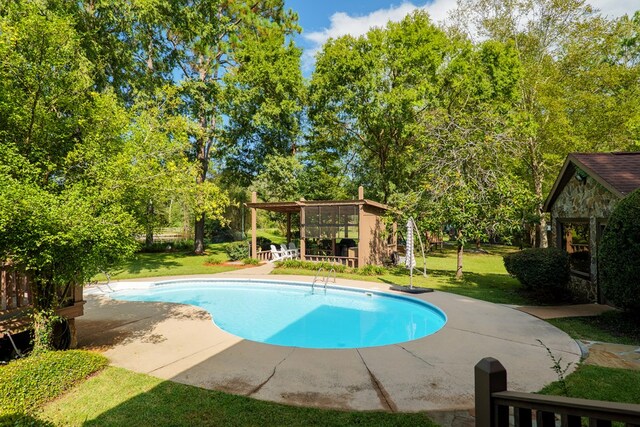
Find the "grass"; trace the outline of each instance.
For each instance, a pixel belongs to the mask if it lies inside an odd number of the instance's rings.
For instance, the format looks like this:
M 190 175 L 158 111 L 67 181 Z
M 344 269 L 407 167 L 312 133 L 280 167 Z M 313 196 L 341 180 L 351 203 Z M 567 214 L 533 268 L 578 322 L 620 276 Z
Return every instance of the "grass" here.
M 56 425 L 75 426 L 111 426 L 134 425 L 173 426 L 209 425 L 242 426 L 330 426 L 357 425 L 396 426 L 412 426 L 416 425 L 435 426 L 423 413 L 396 414 L 381 412 L 352 412 L 314 409 L 282 405 L 171 382 L 119 368 L 110 367 L 86 381 L 62 398 L 47 405 L 40 414 L 40 418 L 52 422 Z
M 521 291 L 521 287 L 518 281 L 508 275 L 504 267 L 502 255 L 517 250 L 513 247 L 494 245 L 489 245 L 484 248 L 488 253 L 476 252 L 465 252 L 463 260 L 464 266 L 464 278 L 460 280 L 455 280 L 456 262 L 456 253 L 454 249 L 450 248 L 430 253 L 427 257 L 427 277 L 422 277 L 423 261 L 422 257 L 417 259 L 417 265 L 419 272 L 414 269 L 413 285 L 417 287 L 428 287 L 495 303 L 527 305 L 532 302 Z M 397 267 L 380 276 L 365 276 L 356 274 L 340 273 L 336 276 L 348 279 L 370 281 L 384 283 L 391 285 L 409 285 L 410 279 L 408 270 L 403 267 Z M 273 274 L 302 275 L 314 275 L 315 271 L 299 269 L 277 268 Z
M 133 257 L 110 272 L 111 279 L 117 280 L 137 278 L 197 274 L 212 274 L 232 270 L 236 267 L 214 264 L 227 261 L 228 257 L 224 250 L 224 243 L 207 245 L 205 255 L 194 255 L 193 253 L 184 251 L 152 253 L 136 253 Z M 101 274 L 94 277 L 93 281 L 105 281 L 105 276 Z
M 640 371 L 604 367 L 589 365 L 581 365 L 571 374 L 566 379 L 567 388 L 570 397 L 626 403 L 640 404 Z M 540 393 L 547 395 L 562 395 L 562 387 L 557 381 L 541 389 Z
M 631 345 L 640 345 L 640 322 L 638 318 L 623 312 L 617 311 L 609 311 L 598 316 L 588 317 L 563 318 L 547 320 L 553 325 L 569 334 L 572 338 L 581 340 L 598 341 Z

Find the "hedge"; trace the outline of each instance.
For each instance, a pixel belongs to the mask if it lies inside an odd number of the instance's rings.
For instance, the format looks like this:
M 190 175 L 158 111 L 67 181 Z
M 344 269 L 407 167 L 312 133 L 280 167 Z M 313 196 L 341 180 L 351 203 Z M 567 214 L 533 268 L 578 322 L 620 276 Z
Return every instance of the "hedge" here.
M 617 204 L 609 219 L 600 243 L 599 252 L 599 265 L 600 287 L 606 299 L 618 307 L 628 310 L 640 310 L 640 188 L 628 195 Z
M 570 264 L 568 254 L 563 250 L 556 248 L 532 248 L 509 254 L 504 256 L 504 264 L 507 271 L 510 275 L 515 276 L 526 289 L 536 292 L 543 296 L 555 297 L 559 296 L 566 290 L 570 280 Z

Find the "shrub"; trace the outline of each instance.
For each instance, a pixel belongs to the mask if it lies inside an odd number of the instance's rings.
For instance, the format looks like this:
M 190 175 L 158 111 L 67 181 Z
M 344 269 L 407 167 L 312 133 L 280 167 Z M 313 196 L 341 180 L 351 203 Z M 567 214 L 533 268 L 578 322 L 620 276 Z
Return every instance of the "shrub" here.
M 341 264 L 333 264 L 329 262 L 319 262 L 303 261 L 295 259 L 290 259 L 276 262 L 276 266 L 279 268 L 304 269 L 306 270 L 317 271 L 320 267 L 328 271 L 332 269 L 337 273 L 342 273 L 350 271 L 345 265 Z
M 358 275 L 373 276 L 382 275 L 386 273 L 386 268 L 382 266 L 372 265 L 367 265 L 365 266 L 357 269 L 356 272 Z
M 194 241 L 187 239 L 183 239 L 170 242 L 155 242 L 150 245 L 141 245 L 141 246 L 138 252 L 143 253 L 157 253 L 177 251 L 182 251 L 193 250 L 194 246 Z
M 631 193 L 619 202 L 610 217 L 601 241 L 599 251 L 600 285 L 605 298 L 618 307 L 628 310 L 635 310 L 640 309 L 640 264 L 640 189 Z
M 247 257 L 242 260 L 242 261 L 244 265 L 259 265 L 260 261 L 258 259 L 254 258 Z
M 565 291 L 570 280 L 570 267 L 568 254 L 563 250 L 556 248 L 530 248 L 512 254 L 504 255 L 504 264 L 506 269 L 509 274 L 516 277 L 525 288 L 540 294 L 540 296 L 548 296 L 555 297 L 560 296 L 563 291 Z
M 94 353 L 76 350 L 48 352 L 13 361 L 0 369 L 0 417 L 12 414 L 20 414 L 36 410 L 39 405 L 60 395 L 78 381 L 85 378 L 92 373 L 106 366 L 108 362 L 104 356 Z
M 244 241 L 235 242 L 229 243 L 224 246 L 224 249 L 228 256 L 231 261 L 235 261 L 247 258 L 250 256 L 248 242 Z

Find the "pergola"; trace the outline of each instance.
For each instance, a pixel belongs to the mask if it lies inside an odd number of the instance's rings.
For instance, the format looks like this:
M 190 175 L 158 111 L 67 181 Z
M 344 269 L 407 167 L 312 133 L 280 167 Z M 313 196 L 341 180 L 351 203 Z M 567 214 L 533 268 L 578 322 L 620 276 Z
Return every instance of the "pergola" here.
M 307 200 L 258 203 L 256 193 L 252 192 L 252 201 L 245 205 L 251 209 L 252 232 L 251 251 L 252 257 L 263 260 L 270 259 L 270 252 L 259 252 L 257 245 L 257 209 L 286 214 L 287 220 L 287 243 L 292 241 L 291 224 L 292 214 L 299 214 L 300 244 L 300 259 L 312 261 L 332 261 L 355 267 L 371 264 L 380 265 L 384 259 L 397 249 L 396 226 L 394 222 L 391 230 L 387 231 L 383 217 L 390 208 L 383 204 L 365 199 L 363 187 L 359 187 L 358 200 L 305 201 Z

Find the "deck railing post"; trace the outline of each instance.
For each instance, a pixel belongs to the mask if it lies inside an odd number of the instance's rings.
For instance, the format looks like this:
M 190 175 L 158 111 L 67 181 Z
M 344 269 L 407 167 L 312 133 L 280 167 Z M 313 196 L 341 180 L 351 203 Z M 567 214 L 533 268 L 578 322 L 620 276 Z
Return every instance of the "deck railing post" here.
M 491 357 L 487 357 L 479 361 L 475 367 L 475 401 L 476 423 L 476 427 L 500 427 L 508 424 L 508 408 L 504 407 L 497 410 L 492 399 L 492 393 L 499 392 L 507 390 L 507 372 L 503 365 L 497 360 Z

